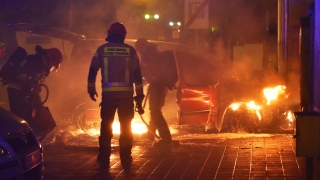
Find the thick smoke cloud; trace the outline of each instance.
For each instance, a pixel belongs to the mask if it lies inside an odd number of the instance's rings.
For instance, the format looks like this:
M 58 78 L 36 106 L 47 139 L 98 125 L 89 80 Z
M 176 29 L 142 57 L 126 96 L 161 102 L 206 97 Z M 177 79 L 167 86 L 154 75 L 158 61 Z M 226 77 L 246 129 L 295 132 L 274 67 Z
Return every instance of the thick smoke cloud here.
M 260 96 L 261 90 L 264 86 L 269 86 L 281 84 L 285 84 L 289 85 L 290 90 L 296 90 L 292 94 L 299 94 L 297 86 L 299 78 L 299 74 L 290 74 L 289 82 L 277 75 L 277 65 L 276 61 L 277 51 L 277 0 L 256 1 L 238 0 L 229 0 L 227 1 L 215 0 L 209 2 L 210 12 L 210 18 L 209 25 L 216 28 L 215 33 L 208 30 L 197 30 L 198 44 L 198 48 L 206 51 L 208 59 L 214 66 L 223 71 L 219 71 L 219 77 L 221 81 L 227 79 L 232 79 L 242 83 L 244 85 L 238 89 L 227 89 L 226 91 L 245 91 L 248 84 L 252 89 L 252 93 L 243 94 L 243 96 Z M 143 19 L 138 20 L 141 22 L 130 22 L 132 13 L 141 15 L 148 10 L 152 10 L 162 12 L 167 19 L 171 16 L 183 22 L 183 13 L 184 1 L 161 3 L 158 1 L 136 0 L 132 1 L 104 1 L 100 0 L 87 3 L 80 1 L 72 4 L 73 14 L 67 18 L 72 19 L 72 24 L 68 27 L 73 31 L 86 35 L 89 39 L 94 38 L 98 38 L 103 40 L 95 44 L 90 45 L 78 52 L 77 56 L 66 64 L 68 71 L 68 93 L 59 103 L 53 102 L 59 99 L 50 99 L 51 105 L 56 107 L 68 104 L 74 108 L 78 104 L 85 102 L 90 108 L 97 108 L 97 103 L 91 102 L 86 92 L 86 80 L 88 71 L 89 63 L 94 52 L 98 45 L 104 43 L 104 39 L 108 28 L 111 23 L 117 21 L 123 22 L 126 25 L 128 33 L 128 38 L 137 38 L 143 36 L 150 36 L 146 33 L 155 33 L 159 25 L 148 24 L 148 26 L 143 25 Z M 257 60 L 250 57 L 245 57 L 234 63 L 233 50 L 233 46 L 243 46 L 247 44 L 264 44 L 263 51 L 269 48 L 267 56 L 261 59 L 263 68 L 269 67 L 267 62 L 271 59 L 271 64 L 270 71 L 264 72 L 258 72 L 250 66 L 252 62 Z M 303 9 L 306 9 L 307 2 L 296 0 L 291 2 L 290 6 L 292 10 L 291 14 L 290 25 L 298 24 L 296 19 L 304 15 Z M 175 41 L 192 46 L 195 45 L 196 30 L 189 30 L 181 28 L 181 38 Z M 174 94 L 168 94 L 170 99 L 165 107 L 164 111 L 175 109 L 174 100 Z M 293 96 L 293 103 L 299 102 L 299 96 Z M 169 116 L 175 115 L 175 111 L 171 111 Z M 264 43 L 269 43 L 272 47 L 267 47 Z M 99 89 L 99 79 L 97 82 L 97 89 Z M 60 17 L 59 21 L 63 21 L 64 17 Z M 158 37 L 154 35 L 154 40 Z M 63 7 L 63 3 L 59 6 Z

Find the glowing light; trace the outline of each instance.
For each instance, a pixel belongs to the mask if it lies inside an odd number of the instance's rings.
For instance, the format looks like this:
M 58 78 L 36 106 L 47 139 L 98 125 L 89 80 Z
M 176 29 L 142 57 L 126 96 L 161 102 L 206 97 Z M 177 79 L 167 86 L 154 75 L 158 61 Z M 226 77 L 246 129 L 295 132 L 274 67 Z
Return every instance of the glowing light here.
M 242 103 L 232 103 L 229 107 L 233 110 L 235 111 L 238 110 Z
M 278 86 L 272 88 L 271 86 L 271 88 L 267 88 L 263 89 L 263 92 L 267 100 L 267 104 L 270 105 L 271 101 L 272 101 L 276 100 L 279 96 L 285 94 L 285 92 L 286 86 L 282 85 L 278 85 Z
M 289 111 L 285 114 L 287 114 L 286 118 L 289 122 L 293 122 L 294 118 L 294 116 L 293 112 Z
M 159 15 L 157 14 L 155 14 L 154 17 L 154 19 L 159 19 Z
M 98 129 L 92 128 L 90 129 L 86 132 L 92 136 L 99 136 L 100 134 L 100 130 Z
M 169 21 L 169 25 L 171 26 L 178 25 L 176 26 L 181 26 L 181 22 L 176 22 L 176 23 L 171 21 L 170 23 Z
M 141 120 L 135 119 L 133 119 L 131 124 L 132 128 L 132 132 L 135 134 L 142 134 L 147 132 L 148 130 L 145 124 L 142 123 Z M 97 126 L 86 130 L 85 132 L 92 136 L 99 136 L 100 134 L 100 128 L 101 127 Z M 120 134 L 120 124 L 118 120 L 115 120 L 112 126 L 113 130 L 113 134 Z M 81 130 L 83 134 L 84 131 Z
M 132 124 L 132 132 L 135 134 L 142 134 L 147 132 L 148 130 L 145 124 L 140 121 L 142 120 L 137 119 L 133 119 Z
M 236 111 L 240 109 L 240 107 L 245 108 L 251 111 L 254 111 L 259 119 L 260 120 L 262 119 L 260 111 L 261 107 L 262 106 L 257 105 L 252 99 L 252 101 L 246 102 L 237 102 L 233 103 L 228 107 L 230 108 L 234 111 Z
M 133 119 L 132 123 L 131 124 L 132 128 L 132 132 L 135 134 L 142 134 L 147 132 L 148 130 L 146 126 L 146 125 L 141 122 L 140 123 L 137 119 Z M 115 122 L 114 120 L 113 127 L 113 134 L 120 134 L 120 124 L 118 120 L 116 120 Z
M 254 101 L 249 101 L 251 102 L 246 103 L 246 106 L 251 109 L 255 110 L 259 110 L 262 108 L 260 106 L 256 105 Z
M 256 114 L 259 120 L 261 120 L 262 119 L 260 111 L 256 110 Z
M 113 134 L 120 134 L 120 125 L 119 121 L 114 121 L 113 125 L 112 126 L 113 130 Z
M 150 19 L 150 15 L 149 14 L 145 14 L 144 18 L 145 16 L 145 19 Z
M 212 26 L 211 27 L 211 31 L 214 32 L 216 31 L 216 27 Z

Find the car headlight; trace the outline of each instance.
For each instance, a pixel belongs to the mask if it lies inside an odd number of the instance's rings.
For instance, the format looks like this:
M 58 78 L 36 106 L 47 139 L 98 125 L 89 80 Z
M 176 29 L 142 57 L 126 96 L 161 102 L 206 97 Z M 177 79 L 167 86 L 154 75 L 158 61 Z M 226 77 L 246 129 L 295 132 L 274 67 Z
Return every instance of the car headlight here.
M 8 151 L 2 146 L 0 146 L 0 157 L 3 156 L 4 156 L 8 155 Z

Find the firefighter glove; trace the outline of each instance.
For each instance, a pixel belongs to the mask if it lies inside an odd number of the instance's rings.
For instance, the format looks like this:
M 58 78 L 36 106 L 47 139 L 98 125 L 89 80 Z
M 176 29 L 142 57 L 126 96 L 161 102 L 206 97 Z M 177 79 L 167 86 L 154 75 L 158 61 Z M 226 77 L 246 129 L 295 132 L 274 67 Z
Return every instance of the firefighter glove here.
M 140 115 L 144 114 L 144 110 L 142 106 L 142 103 L 136 103 L 135 111 L 138 112 L 139 116 Z
M 145 94 L 142 94 L 135 96 L 134 99 L 136 103 L 135 111 L 139 113 L 140 115 L 144 114 L 144 110 L 142 106 L 142 103 L 145 96 L 143 95 Z
M 90 93 L 90 98 L 94 101 L 96 102 L 96 97 L 98 97 L 98 96 L 97 92 L 93 92 L 95 93 Z
M 144 94 L 138 94 L 138 95 L 134 97 L 135 102 L 141 104 L 142 104 L 143 100 L 145 96 Z

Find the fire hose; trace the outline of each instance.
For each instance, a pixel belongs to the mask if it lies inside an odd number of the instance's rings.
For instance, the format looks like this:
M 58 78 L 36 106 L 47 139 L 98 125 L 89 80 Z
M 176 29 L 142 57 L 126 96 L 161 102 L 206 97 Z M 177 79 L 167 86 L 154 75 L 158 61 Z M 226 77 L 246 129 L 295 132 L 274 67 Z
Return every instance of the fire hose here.
M 162 139 L 159 136 L 152 131 L 148 123 L 147 123 L 142 115 L 143 113 L 144 115 L 144 110 L 146 103 L 147 100 L 149 96 L 149 93 L 148 92 L 145 98 L 144 97 L 144 102 L 142 107 L 142 103 L 137 103 L 136 101 L 135 111 L 138 112 L 139 115 L 143 123 L 144 123 L 151 134 L 158 139 Z

